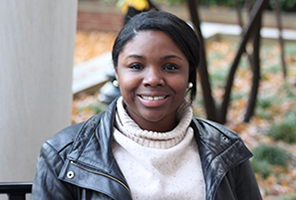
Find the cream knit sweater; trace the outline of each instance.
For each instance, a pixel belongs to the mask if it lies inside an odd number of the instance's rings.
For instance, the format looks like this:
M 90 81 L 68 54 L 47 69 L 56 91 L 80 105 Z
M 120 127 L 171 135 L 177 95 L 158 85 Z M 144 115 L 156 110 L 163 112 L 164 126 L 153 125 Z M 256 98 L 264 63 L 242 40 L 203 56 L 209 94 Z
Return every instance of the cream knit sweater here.
M 171 131 L 163 133 L 154 132 L 141 129 L 128 115 L 123 106 L 123 100 L 121 96 L 117 103 L 116 126 L 114 132 L 114 137 L 115 141 L 112 147 L 114 155 L 130 187 L 133 199 L 146 200 L 155 200 L 159 199 L 176 200 L 184 199 L 189 200 L 193 199 L 200 200 L 205 200 L 205 184 L 199 155 L 197 145 L 194 139 L 192 127 L 189 127 L 192 117 L 192 110 L 187 100 L 178 108 L 177 115 L 178 125 Z

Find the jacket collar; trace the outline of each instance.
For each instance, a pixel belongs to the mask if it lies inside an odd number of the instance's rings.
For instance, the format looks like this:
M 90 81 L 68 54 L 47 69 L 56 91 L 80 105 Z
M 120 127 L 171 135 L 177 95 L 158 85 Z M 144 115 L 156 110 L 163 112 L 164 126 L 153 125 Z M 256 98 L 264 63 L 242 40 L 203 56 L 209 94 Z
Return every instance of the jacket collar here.
M 194 130 L 195 138 L 197 142 L 202 165 L 206 186 L 206 199 L 211 200 L 215 199 L 216 192 L 223 178 L 228 171 L 238 165 L 250 158 L 252 155 L 246 147 L 239 136 L 235 133 L 224 126 L 210 121 L 197 118 L 193 118 L 191 126 Z

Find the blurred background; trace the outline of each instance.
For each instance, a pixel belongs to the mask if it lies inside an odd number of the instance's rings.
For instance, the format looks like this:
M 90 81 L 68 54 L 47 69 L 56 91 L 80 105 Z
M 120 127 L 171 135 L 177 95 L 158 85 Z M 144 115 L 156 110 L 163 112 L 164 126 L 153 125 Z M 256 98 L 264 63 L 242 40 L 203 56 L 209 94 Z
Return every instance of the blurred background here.
M 195 117 L 207 118 L 222 123 L 239 134 L 254 155 L 251 161 L 264 200 L 296 200 L 296 194 L 296 31 L 296 0 L 152 0 L 82 0 L 63 2 L 56 0 L 40 2 L 36 0 L 25 0 L 20 3 L 16 0 L 0 0 L 0 111 L 1 115 L 0 126 L 0 182 L 14 182 L 25 181 L 32 182 L 38 154 L 42 143 L 49 137 L 67 125 L 84 121 L 107 108 L 109 102 L 120 93 L 110 84 L 114 77 L 111 55 L 112 46 L 116 36 L 128 18 L 137 13 L 152 10 L 161 10 L 173 13 L 192 25 L 203 41 L 201 64 L 199 68 L 197 97 L 193 104 Z
M 264 199 L 292 200 L 296 199 L 296 125 L 296 21 L 296 2 L 292 0 L 281 0 L 277 2 L 268 0 L 263 10 L 261 19 L 255 18 L 257 22 L 261 21 L 260 34 L 260 39 L 256 39 L 255 35 L 251 36 L 246 43 L 244 53 L 242 53 L 233 77 L 233 82 L 226 116 L 224 121 L 214 117 L 211 118 L 221 122 L 238 133 L 253 153 L 252 164 Z M 241 46 L 252 17 L 254 6 L 258 6 L 258 1 L 211 0 L 211 1 L 200 0 L 196 2 L 201 32 L 204 38 L 205 56 L 212 97 L 218 113 L 221 114 L 221 108 L 224 101 L 225 88 L 231 68 Z M 77 31 L 76 38 L 75 59 L 76 67 L 87 60 L 111 52 L 113 40 L 123 24 L 124 14 L 118 6 L 118 1 L 80 0 L 78 8 Z M 93 91 L 86 91 L 75 94 L 72 109 L 72 123 L 83 121 L 106 108 L 106 104 L 99 101 L 101 84 Z M 153 2 L 162 10 L 170 12 L 191 23 L 192 19 L 188 6 L 188 1 L 182 0 L 154 0 Z M 209 116 L 205 106 L 202 86 L 199 83 L 198 94 L 193 106 L 195 116 L 205 118 Z M 258 47 L 258 68 L 252 66 L 250 59 Z M 253 111 L 249 111 L 251 106 L 253 101 Z M 256 81 L 258 77 L 256 92 Z

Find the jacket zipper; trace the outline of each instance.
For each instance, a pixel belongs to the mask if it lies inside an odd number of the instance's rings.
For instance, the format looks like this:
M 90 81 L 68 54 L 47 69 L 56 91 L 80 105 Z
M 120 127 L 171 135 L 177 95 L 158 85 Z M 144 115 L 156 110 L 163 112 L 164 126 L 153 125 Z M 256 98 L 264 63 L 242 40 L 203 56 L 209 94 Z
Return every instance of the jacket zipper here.
M 77 167 L 87 171 L 93 173 L 104 176 L 110 179 L 115 181 L 120 184 L 130 193 L 131 193 L 129 189 L 126 184 L 125 184 L 121 181 L 107 174 L 91 170 L 90 170 L 79 165 L 74 163 L 73 161 L 70 161 L 71 164 Z

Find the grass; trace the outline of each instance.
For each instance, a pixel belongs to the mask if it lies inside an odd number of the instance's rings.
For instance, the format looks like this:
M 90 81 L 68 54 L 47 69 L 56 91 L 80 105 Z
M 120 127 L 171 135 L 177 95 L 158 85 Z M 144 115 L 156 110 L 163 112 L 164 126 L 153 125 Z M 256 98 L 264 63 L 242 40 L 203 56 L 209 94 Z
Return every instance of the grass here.
M 272 137 L 275 140 L 280 140 L 290 144 L 295 143 L 296 143 L 296 109 L 295 109 L 286 114 L 285 116 L 281 122 L 273 124 L 270 128 L 268 132 L 268 135 Z
M 289 195 L 284 195 L 284 196 L 278 199 L 279 200 L 296 200 L 296 194 L 287 194 Z
M 287 166 L 288 156 L 289 158 L 288 152 L 283 149 L 277 146 L 265 144 L 262 143 L 252 150 L 253 156 L 251 160 L 251 162 L 254 172 L 257 173 L 261 174 L 264 178 L 267 178 L 272 172 L 272 166 L 279 165 L 285 167 Z
M 251 165 L 252 163 L 253 171 L 256 173 L 262 174 L 263 178 L 267 178 L 272 172 L 271 165 L 266 161 L 264 161 L 252 160 Z
M 255 112 L 256 116 L 258 116 L 269 121 L 272 121 L 273 117 L 273 113 L 268 110 L 274 106 L 274 105 L 278 105 L 280 103 L 280 99 L 276 95 L 268 96 L 268 92 L 263 93 L 259 94 L 257 100 L 256 104 L 256 108 Z

